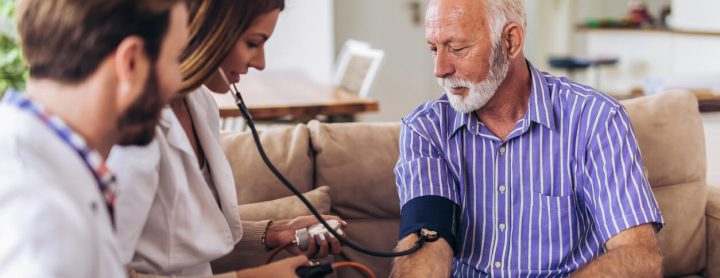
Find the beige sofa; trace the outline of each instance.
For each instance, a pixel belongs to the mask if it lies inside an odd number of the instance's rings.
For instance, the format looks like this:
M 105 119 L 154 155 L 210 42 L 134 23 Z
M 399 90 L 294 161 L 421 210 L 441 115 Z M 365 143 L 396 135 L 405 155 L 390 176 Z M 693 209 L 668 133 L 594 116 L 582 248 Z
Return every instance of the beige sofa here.
M 703 129 L 695 97 L 685 92 L 672 92 L 661 95 L 639 98 L 623 102 L 631 118 L 653 189 L 667 224 L 659 235 L 664 257 L 664 272 L 667 277 L 688 276 L 720 277 L 720 190 L 706 185 L 706 165 Z M 348 237 L 355 242 L 376 250 L 391 250 L 397 241 L 399 222 L 399 208 L 393 171 L 398 155 L 399 123 L 382 124 L 378 123 L 325 124 L 313 121 L 307 125 L 266 131 L 262 135 L 262 141 L 271 158 L 283 173 L 304 192 L 321 185 L 328 185 L 331 198 L 331 212 L 349 221 Z M 223 135 L 223 146 L 234 170 L 240 203 L 244 204 L 270 200 L 290 195 L 288 191 L 280 185 L 262 163 L 247 132 Z M 379 277 L 387 277 L 391 268 L 391 259 L 367 257 L 345 247 L 340 260 L 351 260 L 361 262 L 371 267 Z M 259 263 L 267 256 L 263 254 L 251 254 L 249 258 L 238 257 L 217 267 L 227 269 Z M 341 270 L 337 277 L 362 277 L 352 270 Z

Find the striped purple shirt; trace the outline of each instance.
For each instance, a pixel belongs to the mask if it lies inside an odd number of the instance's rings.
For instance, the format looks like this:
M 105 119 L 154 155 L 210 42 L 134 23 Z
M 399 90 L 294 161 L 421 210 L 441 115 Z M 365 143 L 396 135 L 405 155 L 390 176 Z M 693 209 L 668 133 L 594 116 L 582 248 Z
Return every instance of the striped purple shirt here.
M 615 234 L 639 224 L 654 223 L 659 229 L 663 222 L 658 206 L 645 176 L 641 155 L 627 113 L 617 101 L 588 87 L 538 71 L 531 64 L 532 89 L 527 113 L 517 124 L 505 141 L 500 140 L 473 114 L 462 114 L 453 110 L 446 96 L 424 104 L 404 119 L 400 139 L 400 157 L 395 169 L 397 187 L 401 206 L 416 197 L 431 195 L 445 197 L 462 207 L 459 236 L 460 248 L 453 261 L 453 277 L 474 277 L 490 275 L 497 277 L 526 277 L 567 276 L 606 251 L 603 244 Z

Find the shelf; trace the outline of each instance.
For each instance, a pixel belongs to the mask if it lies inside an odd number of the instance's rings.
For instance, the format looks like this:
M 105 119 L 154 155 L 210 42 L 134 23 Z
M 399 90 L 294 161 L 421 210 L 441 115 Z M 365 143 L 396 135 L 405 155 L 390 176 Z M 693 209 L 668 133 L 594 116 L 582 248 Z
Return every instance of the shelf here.
M 574 29 L 579 32 L 632 32 L 655 33 L 686 35 L 709 36 L 716 36 L 720 37 L 720 32 L 704 31 L 693 31 L 683 30 L 664 28 L 652 28 L 648 29 L 642 28 L 591 28 L 583 26 L 578 26 Z

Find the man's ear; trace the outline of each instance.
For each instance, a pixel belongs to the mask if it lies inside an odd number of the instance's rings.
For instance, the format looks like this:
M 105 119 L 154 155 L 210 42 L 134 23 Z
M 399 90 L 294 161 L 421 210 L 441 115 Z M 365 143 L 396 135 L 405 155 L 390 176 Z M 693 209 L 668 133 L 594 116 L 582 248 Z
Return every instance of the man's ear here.
M 503 38 L 503 45 L 510 60 L 515 59 L 519 55 L 521 55 L 523 49 L 525 36 L 525 32 L 523 27 L 516 23 L 509 23 L 503 30 L 504 37 Z
M 123 110 L 136 100 L 142 94 L 149 75 L 150 63 L 149 59 L 144 50 L 144 40 L 137 36 L 129 36 L 121 41 L 116 49 L 114 57 L 116 75 L 117 77 L 117 104 L 121 106 L 119 109 Z

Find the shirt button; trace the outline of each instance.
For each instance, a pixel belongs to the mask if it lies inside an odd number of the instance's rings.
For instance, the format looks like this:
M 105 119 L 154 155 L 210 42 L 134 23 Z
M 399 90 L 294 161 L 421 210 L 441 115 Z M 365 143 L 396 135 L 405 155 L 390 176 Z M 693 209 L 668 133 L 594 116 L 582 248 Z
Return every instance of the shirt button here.
M 497 269 L 501 268 L 502 264 L 499 262 L 495 262 L 494 264 L 495 268 L 499 268 Z
M 501 192 L 505 192 L 506 188 L 504 185 L 500 185 L 499 187 L 499 191 Z
M 500 230 L 504 230 L 506 227 L 506 225 L 504 224 L 499 224 L 499 228 Z
M 499 148 L 499 151 L 500 155 L 504 155 L 505 151 L 506 151 L 506 147 L 504 146 L 503 146 Z

